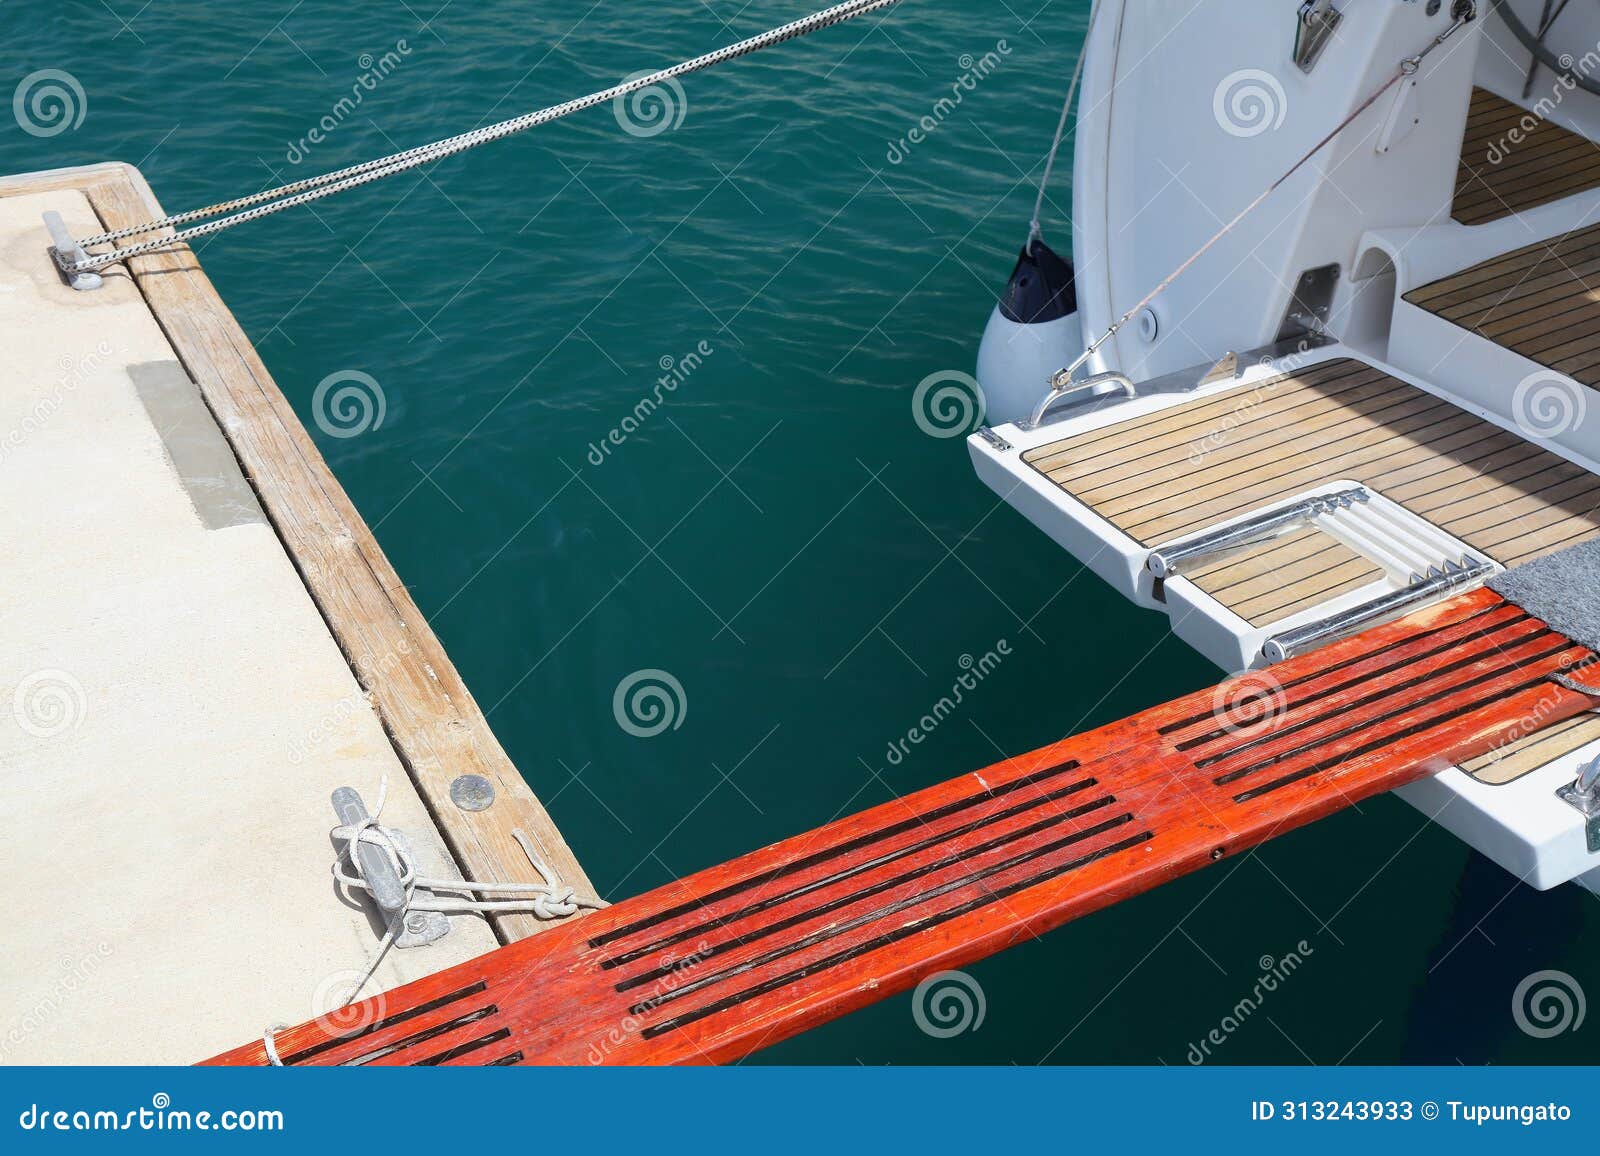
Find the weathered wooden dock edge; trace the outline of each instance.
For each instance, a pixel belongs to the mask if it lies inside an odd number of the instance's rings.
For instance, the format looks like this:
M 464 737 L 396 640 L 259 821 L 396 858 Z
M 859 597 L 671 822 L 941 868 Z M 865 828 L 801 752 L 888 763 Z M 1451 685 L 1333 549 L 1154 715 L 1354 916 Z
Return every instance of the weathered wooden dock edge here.
M 520 828 L 546 863 L 582 895 L 595 895 L 592 884 L 546 810 L 504 751 L 436 636 L 244 333 L 186 245 L 130 260 L 132 277 L 180 361 L 197 385 L 316 605 L 376 710 L 397 753 L 464 874 L 475 881 L 526 881 L 535 875 L 512 832 Z M 0 177 L 0 197 L 70 188 L 82 191 L 107 230 L 166 215 L 139 170 L 123 162 Z M 495 785 L 496 801 L 486 812 L 463 812 L 450 801 L 449 783 L 468 772 L 482 775 Z M 529 915 L 494 916 L 494 929 L 504 943 L 525 937 L 550 924 Z

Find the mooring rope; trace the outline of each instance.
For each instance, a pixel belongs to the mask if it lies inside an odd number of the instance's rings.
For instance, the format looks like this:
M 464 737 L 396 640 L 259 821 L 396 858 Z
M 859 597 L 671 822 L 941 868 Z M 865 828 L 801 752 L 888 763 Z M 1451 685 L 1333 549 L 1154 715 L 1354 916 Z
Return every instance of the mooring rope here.
M 87 257 L 68 266 L 71 272 L 86 273 L 137 255 L 210 234 L 415 168 L 630 94 L 810 34 L 876 10 L 888 8 L 900 0 L 848 0 L 747 39 L 681 63 L 625 81 L 605 90 L 391 155 L 224 202 L 79 239 L 81 250 L 224 213 L 231 215 L 168 235 Z
M 1069 365 L 1052 376 L 1051 387 L 1059 393 L 1072 385 L 1072 376 L 1112 337 L 1132 318 L 1168 288 L 1281 186 L 1326 147 L 1337 135 L 1370 107 L 1394 85 L 1417 72 L 1423 59 L 1476 17 L 1476 6 L 1468 0 L 1456 0 L 1452 23 L 1420 52 L 1401 61 L 1393 74 L 1296 161 L 1185 259 L 1157 285 L 1126 311 L 1089 345 L 1082 354 Z
M 1030 250 L 1034 242 L 1043 239 L 1040 219 L 1057 156 L 1063 140 L 1073 102 L 1080 83 L 1085 58 L 1099 8 L 1099 0 L 1093 0 L 1083 42 L 1080 46 L 1052 144 L 1047 157 L 1030 223 L 1029 236 L 1025 247 Z
M 511 831 L 541 881 L 534 883 L 480 883 L 460 879 L 427 877 L 418 874 L 416 863 L 394 829 L 381 826 L 379 819 L 386 803 L 388 780 L 382 777 L 374 811 L 359 823 L 337 827 L 331 834 L 343 845 L 332 867 L 333 877 L 346 888 L 370 893 L 374 890 L 365 878 L 358 849 L 363 843 L 380 848 L 399 877 L 404 893 L 404 904 L 389 918 L 387 928 L 370 961 L 339 1006 L 344 1007 L 354 1002 L 376 971 L 412 911 L 449 914 L 530 914 L 546 920 L 568 917 L 584 909 L 597 910 L 609 906 L 603 900 L 580 897 L 572 887 L 563 884 L 557 872 L 537 857 L 525 832 L 519 829 Z M 263 1043 L 270 1064 L 281 1067 L 273 1037 L 286 1026 L 274 1023 L 263 1032 Z M 517 898 L 440 898 L 441 891 Z

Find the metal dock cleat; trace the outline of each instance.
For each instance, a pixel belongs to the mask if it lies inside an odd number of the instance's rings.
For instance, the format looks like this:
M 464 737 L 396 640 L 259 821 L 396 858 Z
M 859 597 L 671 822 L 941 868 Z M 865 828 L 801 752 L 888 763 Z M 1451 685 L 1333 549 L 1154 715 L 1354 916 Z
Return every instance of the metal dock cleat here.
M 91 271 L 83 272 L 78 269 L 79 263 L 87 260 L 88 256 L 72 236 L 60 214 L 54 210 L 43 213 L 43 220 L 52 242 L 47 251 L 65 283 L 75 290 L 84 291 L 97 289 L 102 286 L 103 280 L 99 273 Z
M 339 787 L 332 793 L 332 803 L 342 826 L 333 830 L 334 837 L 353 844 L 352 851 L 359 861 L 355 864 L 386 924 L 392 926 L 398 921 L 393 946 L 400 948 L 423 946 L 443 938 L 450 930 L 449 921 L 443 913 L 410 909 L 406 883 L 390 854 L 378 843 L 357 838 L 357 833 L 371 825 L 372 819 L 359 793 L 351 787 Z M 411 852 L 399 832 L 389 831 L 389 837 L 397 841 L 399 851 L 409 858 Z

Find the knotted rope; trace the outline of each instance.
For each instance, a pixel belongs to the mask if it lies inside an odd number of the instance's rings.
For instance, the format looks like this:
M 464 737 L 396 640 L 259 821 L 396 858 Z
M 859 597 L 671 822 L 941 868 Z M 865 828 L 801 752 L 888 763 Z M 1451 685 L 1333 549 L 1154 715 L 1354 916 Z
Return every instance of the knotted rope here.
M 357 848 L 363 844 L 377 847 L 387 858 L 404 888 L 404 903 L 389 919 L 385 932 L 367 966 L 339 1006 L 344 1008 L 354 1002 L 375 972 L 412 912 L 432 912 L 444 914 L 531 914 L 542 920 L 553 920 L 608 906 L 603 900 L 580 897 L 574 888 L 564 884 L 555 870 L 538 858 L 525 831 L 516 828 L 511 832 L 540 879 L 533 883 L 488 883 L 422 876 L 398 832 L 379 823 L 387 799 L 388 777 L 382 777 L 375 807 L 362 822 L 333 828 L 332 836 L 343 844 L 332 866 L 333 877 L 348 891 L 373 891 L 363 872 Z M 263 1044 L 270 1066 L 283 1066 L 273 1037 L 288 1025 L 277 1023 L 264 1030 Z M 518 896 L 500 899 L 439 897 L 440 891 L 482 895 Z

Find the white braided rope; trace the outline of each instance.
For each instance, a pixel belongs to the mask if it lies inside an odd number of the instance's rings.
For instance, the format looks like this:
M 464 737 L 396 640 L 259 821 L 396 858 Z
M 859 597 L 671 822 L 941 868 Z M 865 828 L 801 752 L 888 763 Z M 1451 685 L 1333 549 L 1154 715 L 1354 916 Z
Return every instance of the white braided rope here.
M 72 265 L 73 272 L 88 272 L 140 254 L 213 233 L 418 167 L 688 74 L 702 70 L 893 5 L 899 0 L 849 0 L 747 39 L 659 71 L 643 75 L 589 95 L 405 151 L 239 198 L 78 240 L 82 249 L 224 213 L 231 215 L 165 236 L 89 257 Z
M 393 830 L 378 823 L 387 798 L 387 776 L 382 778 L 374 811 L 361 823 L 334 828 L 332 835 L 344 845 L 332 866 L 333 877 L 347 889 L 373 891 L 364 877 L 357 849 L 363 843 L 378 847 L 389 860 L 404 888 L 405 903 L 390 919 L 385 934 L 364 971 L 340 1006 L 350 1005 L 371 978 L 403 926 L 406 915 L 414 911 L 450 914 L 530 914 L 545 920 L 564 918 L 584 909 L 597 910 L 609 906 L 603 900 L 580 897 L 573 888 L 562 883 L 557 873 L 537 857 L 525 832 L 517 828 L 512 832 L 541 881 L 534 883 L 483 883 L 457 879 L 419 876 L 415 862 Z M 439 898 L 440 890 L 483 895 L 519 896 L 501 899 Z M 418 895 L 419 890 L 434 894 Z

